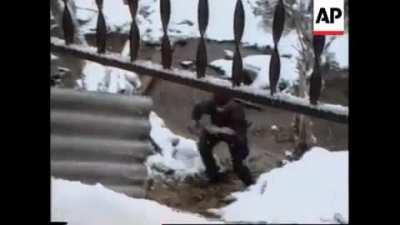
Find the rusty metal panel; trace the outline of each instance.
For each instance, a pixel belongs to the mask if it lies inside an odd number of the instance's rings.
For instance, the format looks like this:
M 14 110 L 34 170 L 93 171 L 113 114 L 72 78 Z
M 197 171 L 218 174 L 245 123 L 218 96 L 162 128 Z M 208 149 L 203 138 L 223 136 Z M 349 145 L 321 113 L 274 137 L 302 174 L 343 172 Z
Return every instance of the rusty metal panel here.
M 100 183 L 109 188 L 136 198 L 145 198 L 145 184 L 147 177 L 147 172 L 143 162 L 153 151 L 149 139 L 150 127 L 148 116 L 152 106 L 152 99 L 142 96 L 126 96 L 94 92 L 80 91 L 68 89 L 51 88 L 51 175 L 57 177 L 69 180 L 76 180 L 90 184 Z

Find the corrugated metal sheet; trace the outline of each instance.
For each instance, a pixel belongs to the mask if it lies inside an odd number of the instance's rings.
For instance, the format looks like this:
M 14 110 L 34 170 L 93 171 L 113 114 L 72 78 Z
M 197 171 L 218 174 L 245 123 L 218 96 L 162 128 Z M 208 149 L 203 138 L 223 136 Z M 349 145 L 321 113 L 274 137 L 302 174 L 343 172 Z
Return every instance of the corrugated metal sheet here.
M 77 180 L 88 184 L 100 183 L 116 191 L 121 192 L 133 197 L 140 198 L 145 197 L 145 184 L 147 172 L 143 163 L 146 158 L 153 150 L 149 140 L 150 124 L 147 118 L 152 107 L 152 99 L 142 96 L 127 96 L 85 91 L 78 91 L 69 89 L 51 88 L 51 174 L 55 177 L 71 180 Z

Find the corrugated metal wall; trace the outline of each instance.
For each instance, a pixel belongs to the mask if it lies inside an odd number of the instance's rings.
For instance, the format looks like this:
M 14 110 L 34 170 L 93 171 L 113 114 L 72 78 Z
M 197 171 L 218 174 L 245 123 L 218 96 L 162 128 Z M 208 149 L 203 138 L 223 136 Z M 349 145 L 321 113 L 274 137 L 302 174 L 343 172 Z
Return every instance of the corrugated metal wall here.
M 51 88 L 51 172 L 52 176 L 70 180 L 78 180 L 84 183 L 94 184 L 98 182 L 116 191 L 121 192 L 133 197 L 141 198 L 145 197 L 145 184 L 147 172 L 143 163 L 147 156 L 153 152 L 152 147 L 149 141 L 150 124 L 147 118 L 152 107 L 152 99 L 142 96 L 128 96 L 55 88 Z

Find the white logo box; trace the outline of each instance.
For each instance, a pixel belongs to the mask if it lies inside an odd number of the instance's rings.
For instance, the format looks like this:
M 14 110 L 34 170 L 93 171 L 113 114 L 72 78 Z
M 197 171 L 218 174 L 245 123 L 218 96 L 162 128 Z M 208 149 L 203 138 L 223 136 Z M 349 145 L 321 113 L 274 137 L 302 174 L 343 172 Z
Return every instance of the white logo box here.
M 313 0 L 313 35 L 344 35 L 344 0 Z

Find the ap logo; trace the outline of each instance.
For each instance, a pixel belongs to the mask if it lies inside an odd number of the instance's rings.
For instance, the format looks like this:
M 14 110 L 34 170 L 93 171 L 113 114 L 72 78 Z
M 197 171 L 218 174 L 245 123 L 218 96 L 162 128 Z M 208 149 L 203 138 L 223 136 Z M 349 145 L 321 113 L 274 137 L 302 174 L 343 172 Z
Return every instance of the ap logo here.
M 313 15 L 313 35 L 342 35 L 344 32 L 344 0 L 314 0 Z

